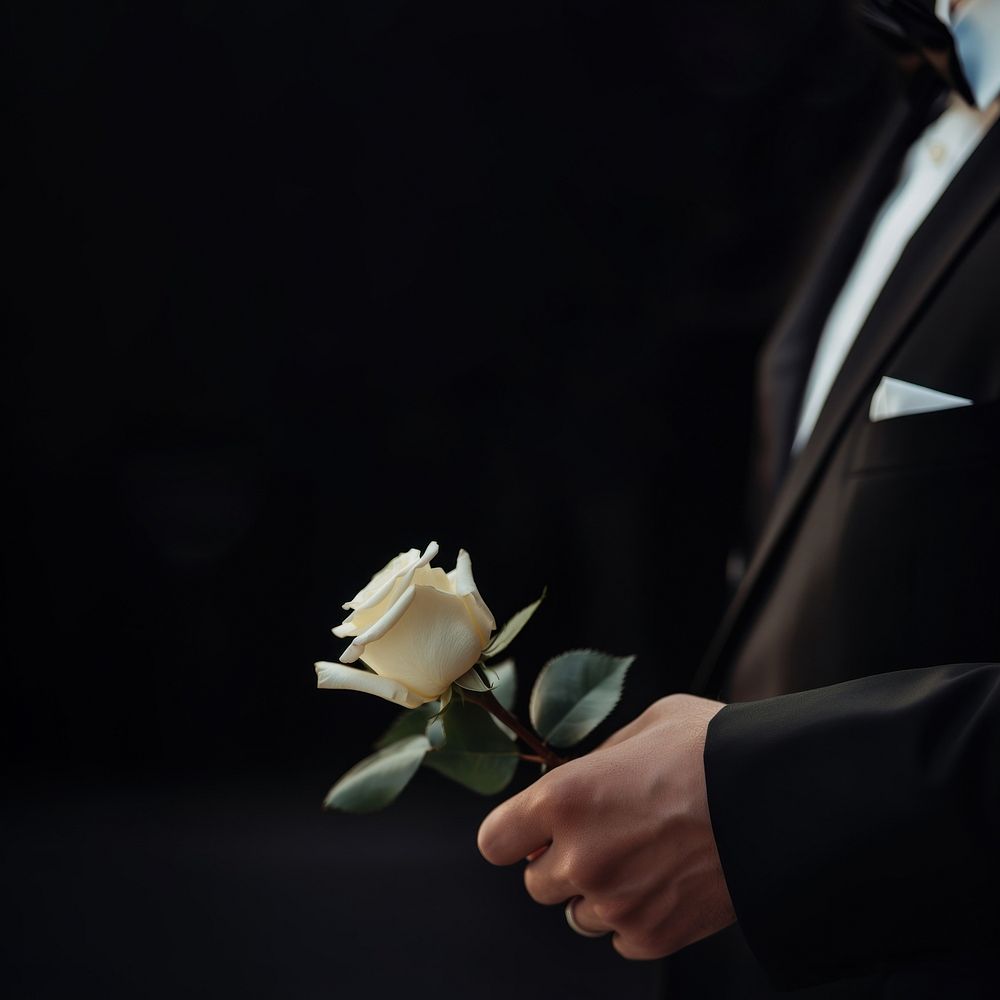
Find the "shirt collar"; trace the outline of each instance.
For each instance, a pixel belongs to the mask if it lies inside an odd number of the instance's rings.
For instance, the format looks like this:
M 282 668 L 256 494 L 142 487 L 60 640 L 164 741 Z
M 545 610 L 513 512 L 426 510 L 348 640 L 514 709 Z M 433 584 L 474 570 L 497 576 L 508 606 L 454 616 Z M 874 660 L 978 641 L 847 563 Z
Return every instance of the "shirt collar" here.
M 1000 95 L 1000 0 L 966 0 L 951 11 L 951 0 L 936 0 L 936 13 L 939 19 L 951 28 L 959 61 L 978 107 L 985 110 Z

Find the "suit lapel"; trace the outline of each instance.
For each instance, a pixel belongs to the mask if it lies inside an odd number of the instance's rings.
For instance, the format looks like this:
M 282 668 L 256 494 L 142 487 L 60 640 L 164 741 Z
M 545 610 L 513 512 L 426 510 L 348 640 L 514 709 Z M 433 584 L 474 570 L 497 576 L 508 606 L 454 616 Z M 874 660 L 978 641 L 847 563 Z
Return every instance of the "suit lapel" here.
M 826 318 L 860 250 L 873 219 L 894 184 L 905 152 L 922 130 L 928 118 L 930 106 L 941 91 L 935 78 L 923 77 L 909 100 L 896 102 L 871 151 L 862 164 L 851 187 L 836 208 L 833 226 L 800 289 L 762 352 L 758 380 L 758 451 L 754 459 L 751 522 L 755 539 L 787 470 L 797 418 L 816 345 Z
M 710 692 L 717 687 L 724 653 L 738 623 L 774 560 L 776 549 L 804 504 L 865 391 L 870 391 L 892 350 L 976 234 L 1000 198 L 1000 127 L 992 128 L 909 243 L 862 328 L 830 392 L 811 437 L 792 466 L 778 494 L 748 568 L 693 683 L 695 691 Z

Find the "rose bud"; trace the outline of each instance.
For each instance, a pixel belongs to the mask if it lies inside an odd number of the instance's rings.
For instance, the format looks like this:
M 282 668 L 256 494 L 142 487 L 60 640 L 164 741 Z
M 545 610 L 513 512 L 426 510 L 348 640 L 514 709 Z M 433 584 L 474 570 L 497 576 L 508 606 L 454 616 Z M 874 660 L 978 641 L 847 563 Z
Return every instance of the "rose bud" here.
M 338 663 L 316 662 L 319 688 L 341 688 L 371 693 L 410 708 L 441 698 L 453 682 L 475 666 L 496 625 L 473 580 L 470 556 L 460 550 L 455 569 L 448 573 L 429 564 L 438 552 L 437 542 L 431 542 L 422 555 L 414 548 L 395 557 L 343 608 L 351 611 L 343 623 L 332 630 L 336 636 L 353 638 Z M 360 659 L 375 673 L 345 666 Z

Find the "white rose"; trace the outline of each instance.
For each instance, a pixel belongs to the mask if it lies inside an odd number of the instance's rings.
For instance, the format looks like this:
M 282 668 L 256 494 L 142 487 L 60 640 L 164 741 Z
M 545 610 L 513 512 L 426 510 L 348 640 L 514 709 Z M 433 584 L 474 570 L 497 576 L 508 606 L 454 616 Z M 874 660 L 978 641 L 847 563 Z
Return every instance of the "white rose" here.
M 440 698 L 454 681 L 474 667 L 496 624 L 473 579 L 470 556 L 460 550 L 455 569 L 448 573 L 429 564 L 439 550 L 436 542 L 431 542 L 422 555 L 414 548 L 395 557 L 343 608 L 351 611 L 343 623 L 332 630 L 337 637 L 353 637 L 338 663 L 316 662 L 319 688 L 340 688 L 372 693 L 411 709 Z M 361 659 L 374 673 L 345 665 Z

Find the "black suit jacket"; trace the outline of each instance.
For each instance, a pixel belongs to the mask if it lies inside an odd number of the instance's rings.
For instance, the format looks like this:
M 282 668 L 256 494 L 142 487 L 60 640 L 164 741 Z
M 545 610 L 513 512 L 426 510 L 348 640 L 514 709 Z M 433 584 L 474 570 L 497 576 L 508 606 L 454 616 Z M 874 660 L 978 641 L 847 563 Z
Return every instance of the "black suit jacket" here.
M 992 129 L 912 239 L 843 366 L 807 446 L 784 468 L 814 341 L 887 185 L 886 164 L 894 164 L 915 130 L 912 110 L 901 108 L 854 193 L 803 293 L 763 354 L 760 371 L 762 444 L 757 481 L 761 494 L 775 491 L 751 560 L 699 676 L 695 690 L 731 701 L 710 726 L 705 759 L 712 819 L 739 926 L 676 956 L 668 966 L 668 996 L 769 996 L 775 988 L 811 987 L 808 996 L 1000 996 L 1000 312 L 1000 127 Z M 973 399 L 973 406 L 870 422 L 868 404 L 883 375 Z

